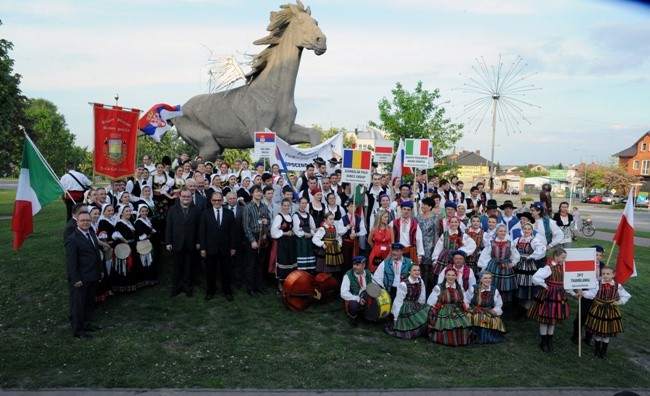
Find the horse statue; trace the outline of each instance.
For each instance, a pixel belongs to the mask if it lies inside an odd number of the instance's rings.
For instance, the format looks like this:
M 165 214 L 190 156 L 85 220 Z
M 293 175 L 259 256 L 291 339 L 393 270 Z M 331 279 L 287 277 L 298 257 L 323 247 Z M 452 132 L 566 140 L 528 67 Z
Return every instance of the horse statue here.
M 246 85 L 228 90 L 195 96 L 182 106 L 182 115 L 172 120 L 180 136 L 199 151 L 199 156 L 212 159 L 226 148 L 252 148 L 254 144 L 254 131 L 264 131 L 264 127 L 276 132 L 279 137 L 291 144 L 308 143 L 315 145 L 320 144 L 320 133 L 314 129 L 295 124 L 297 111 L 294 101 L 294 92 L 299 65 L 303 49 L 313 50 L 317 56 L 326 52 L 326 38 L 311 15 L 311 10 L 298 0 L 296 4 L 286 4 L 281 6 L 281 11 L 270 13 L 270 23 L 267 28 L 270 33 L 265 37 L 254 42 L 255 45 L 269 45 L 252 59 L 252 71 L 245 75 Z

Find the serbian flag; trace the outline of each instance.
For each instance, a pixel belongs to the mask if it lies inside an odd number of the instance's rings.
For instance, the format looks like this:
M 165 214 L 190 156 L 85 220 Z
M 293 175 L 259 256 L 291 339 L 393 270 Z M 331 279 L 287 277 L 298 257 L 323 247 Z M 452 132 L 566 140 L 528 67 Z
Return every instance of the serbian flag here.
M 412 172 L 411 168 L 402 166 L 404 159 L 405 151 L 404 144 L 404 140 L 400 139 L 394 164 L 393 165 L 392 176 L 391 180 L 394 181 L 397 177 L 400 181 L 403 176 L 410 175 Z
M 273 132 L 267 130 L 267 132 L 255 132 L 255 142 L 258 143 L 271 143 L 275 142 L 275 138 L 276 134 Z
M 615 234 L 613 239 L 619 247 L 619 251 L 616 264 L 616 280 L 619 284 L 623 284 L 631 277 L 637 275 L 634 257 L 634 217 L 633 213 L 634 205 L 634 187 L 632 187 L 625 207 L 621 221 Z
M 371 151 L 351 150 L 344 150 L 344 152 L 342 164 L 343 168 L 351 168 L 356 169 L 371 170 Z
M 14 234 L 14 250 L 18 250 L 27 236 L 33 232 L 33 217 L 45 206 L 62 195 L 64 191 L 50 167 L 29 137 L 25 134 L 25 139 L 20 172 L 11 227 Z
M 171 127 L 167 120 L 169 120 L 182 115 L 181 105 L 173 106 L 165 104 L 156 104 L 142 116 L 138 122 L 138 128 L 141 133 L 147 136 L 159 144 L 164 135 Z

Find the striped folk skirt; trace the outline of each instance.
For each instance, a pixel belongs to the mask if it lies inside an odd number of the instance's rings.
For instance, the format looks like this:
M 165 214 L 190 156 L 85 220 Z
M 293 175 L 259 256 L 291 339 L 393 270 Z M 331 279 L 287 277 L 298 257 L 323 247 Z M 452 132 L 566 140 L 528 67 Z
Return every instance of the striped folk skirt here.
M 548 289 L 540 288 L 528 312 L 527 316 L 532 319 L 540 323 L 554 325 L 561 322 L 570 316 L 570 311 L 569 304 L 566 297 L 566 293 L 561 282 L 557 282 L 547 281 Z
M 426 335 L 427 329 L 428 313 L 431 308 L 427 305 L 422 305 L 416 302 L 405 300 L 400 310 L 397 320 L 394 324 L 390 324 L 386 327 L 385 332 L 398 338 L 405 339 L 411 339 Z
M 499 316 L 495 316 L 481 309 L 475 308 L 469 310 L 469 319 L 472 325 L 472 334 L 475 342 L 481 344 L 488 344 L 501 342 L 503 341 L 506 330 L 502 320 Z
M 472 326 L 466 312 L 457 303 L 449 303 L 439 308 L 431 307 L 429 312 L 428 327 L 428 334 L 429 338 L 432 342 L 450 346 L 458 346 L 467 345 L 472 342 Z
M 514 292 L 517 288 L 517 284 L 514 269 L 512 268 L 508 268 L 508 264 L 501 264 L 495 259 L 491 259 L 485 269 L 493 274 L 493 281 L 492 285 L 499 291 L 504 302 L 508 302 L 512 301 Z
M 588 315 L 585 325 L 586 329 L 596 335 L 604 337 L 615 337 L 617 333 L 623 332 L 622 318 L 619 307 L 613 304 L 615 300 L 606 300 L 594 299 L 590 309 Z
M 518 287 L 516 295 L 517 299 L 524 300 L 532 300 L 537 293 L 537 287 L 533 285 L 532 278 L 537 270 L 537 265 L 535 260 L 531 259 L 522 259 L 514 268 L 516 282 Z

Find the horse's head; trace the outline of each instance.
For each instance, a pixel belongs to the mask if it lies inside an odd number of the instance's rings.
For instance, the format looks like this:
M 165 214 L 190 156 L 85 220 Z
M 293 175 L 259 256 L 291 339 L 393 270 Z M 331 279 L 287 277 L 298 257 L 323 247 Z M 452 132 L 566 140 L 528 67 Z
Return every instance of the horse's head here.
M 290 4 L 288 5 L 293 15 L 291 25 L 297 29 L 296 40 L 297 38 L 296 46 L 306 49 L 314 51 L 316 55 L 322 55 L 327 50 L 326 37 L 318 26 L 318 22 L 312 17 L 310 7 L 305 8 L 301 2 L 297 0 L 297 4 Z

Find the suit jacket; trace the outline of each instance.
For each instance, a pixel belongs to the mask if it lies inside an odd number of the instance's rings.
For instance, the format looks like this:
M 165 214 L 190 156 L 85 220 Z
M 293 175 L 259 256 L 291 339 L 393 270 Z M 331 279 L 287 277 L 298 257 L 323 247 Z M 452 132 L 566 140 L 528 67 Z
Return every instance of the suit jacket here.
M 233 231 L 235 227 L 235 218 L 232 211 L 222 206 L 222 210 L 221 225 L 217 224 L 214 208 L 205 209 L 202 214 L 200 223 L 199 236 L 201 250 L 205 250 L 210 255 L 215 254 L 230 255 L 230 250 L 235 248 L 235 240 Z
M 171 206 L 167 214 L 165 236 L 166 245 L 172 245 L 172 250 L 178 252 L 184 249 L 195 250 L 195 246 L 198 241 L 198 231 L 201 213 L 201 208 L 192 204 L 188 207 L 188 214 L 186 218 L 183 212 L 182 206 L 178 200 L 174 205 Z
M 200 208 L 206 208 L 210 205 L 208 205 L 208 201 L 206 200 L 207 196 L 207 191 L 205 197 L 201 195 L 198 191 L 195 191 L 194 195 L 193 196 L 194 204 Z
M 234 216 L 235 222 L 234 231 L 232 232 L 235 244 L 235 248 L 237 249 L 241 248 L 243 244 L 247 244 L 247 241 L 245 241 L 243 230 L 243 214 L 244 206 L 237 205 L 235 211 L 235 218 Z
M 65 241 L 69 235 L 71 235 L 77 228 L 77 224 L 76 219 L 72 218 L 65 224 L 64 233 L 63 231 L 64 241 Z
M 78 228 L 65 239 L 66 261 L 67 269 L 70 281 L 75 284 L 77 281 L 88 282 L 99 280 L 102 272 L 102 263 L 99 251 L 99 246 L 98 241 L 91 228 L 89 231 L 94 242 L 94 246 Z

